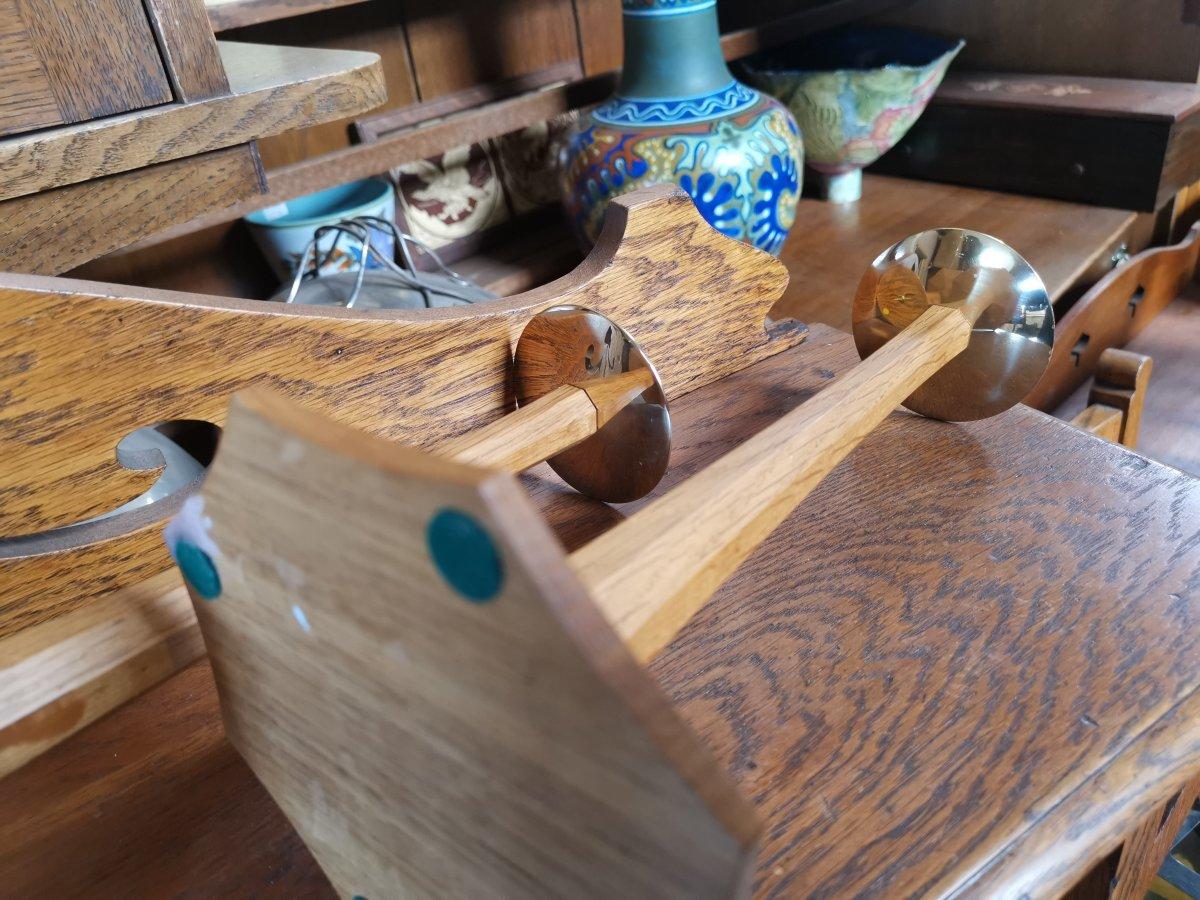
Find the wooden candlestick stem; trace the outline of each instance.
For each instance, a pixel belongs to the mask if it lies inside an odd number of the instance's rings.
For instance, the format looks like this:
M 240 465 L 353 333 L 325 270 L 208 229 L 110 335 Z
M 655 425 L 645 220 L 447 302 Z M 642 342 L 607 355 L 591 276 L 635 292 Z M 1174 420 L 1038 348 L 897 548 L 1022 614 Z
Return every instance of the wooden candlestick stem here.
M 817 484 L 918 386 L 967 347 L 972 323 L 954 308 L 935 306 L 924 311 L 910 326 L 824 391 L 647 507 L 572 554 L 569 562 L 611 624 L 641 663 L 652 659 L 731 574 Z
M 639 369 L 617 375 L 562 386 L 533 402 L 485 426 L 475 429 L 441 444 L 439 450 L 457 461 L 515 472 L 520 472 L 575 445 L 594 434 L 621 409 L 654 383 L 649 369 Z

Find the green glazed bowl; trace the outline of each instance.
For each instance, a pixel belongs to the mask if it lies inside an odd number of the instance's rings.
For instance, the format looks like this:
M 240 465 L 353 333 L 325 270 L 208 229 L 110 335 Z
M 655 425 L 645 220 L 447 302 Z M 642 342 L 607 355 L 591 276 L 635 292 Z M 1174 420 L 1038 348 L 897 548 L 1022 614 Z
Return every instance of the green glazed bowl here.
M 845 201 L 857 199 L 861 192 L 861 170 L 897 144 L 921 114 L 965 41 L 950 41 L 935 36 L 899 28 L 854 26 L 817 34 L 742 61 L 742 79 L 781 100 L 795 116 L 804 139 L 807 164 L 819 175 L 815 181 L 828 199 Z

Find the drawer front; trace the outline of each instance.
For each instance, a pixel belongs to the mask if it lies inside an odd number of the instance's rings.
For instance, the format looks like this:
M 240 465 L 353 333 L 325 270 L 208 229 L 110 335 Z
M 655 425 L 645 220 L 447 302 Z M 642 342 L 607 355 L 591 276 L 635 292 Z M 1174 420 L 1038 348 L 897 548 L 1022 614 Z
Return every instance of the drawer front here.
M 0 136 L 77 122 L 170 102 L 173 94 L 146 11 L 139 0 L 90 0 L 86 4 L 64 0 L 0 0 Z

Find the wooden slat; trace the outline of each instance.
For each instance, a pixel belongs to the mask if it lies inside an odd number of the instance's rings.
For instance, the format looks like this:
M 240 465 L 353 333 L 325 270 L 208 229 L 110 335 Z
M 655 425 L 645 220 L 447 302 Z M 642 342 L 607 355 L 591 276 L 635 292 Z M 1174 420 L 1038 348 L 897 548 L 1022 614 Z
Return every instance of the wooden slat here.
M 239 218 L 255 210 L 352 180 L 372 176 L 406 162 L 425 158 L 451 147 L 518 130 L 569 110 L 601 101 L 616 84 L 614 76 L 605 75 L 578 83 L 556 85 L 506 100 L 451 115 L 413 128 L 401 130 L 373 142 L 350 147 L 269 171 L 267 175 L 269 190 L 265 196 L 167 231 L 142 246 L 146 246 Z
M 404 11 L 408 44 L 420 99 L 428 101 L 481 84 L 524 76 L 578 59 L 578 46 L 572 0 L 457 0 L 449 5 L 443 0 L 405 0 Z
M 204 0 L 213 31 L 219 31 L 262 23 L 362 3 L 366 0 Z
M 145 0 L 151 23 L 157 36 L 177 102 L 190 102 L 229 93 L 229 83 L 216 41 L 211 30 L 202 0 Z
M 231 94 L 191 103 L 166 105 L 147 110 L 0 141 L 0 200 L 242 143 L 266 135 L 366 110 L 383 101 L 385 94 L 377 55 L 356 52 L 307 50 L 246 44 L 223 43 L 220 49 L 231 87 Z
M 0 778 L 134 696 L 153 686 L 202 656 L 205 651 L 190 601 L 177 573 L 169 571 L 130 588 L 112 593 L 63 617 L 0 642 Z
M 58 274 L 159 230 L 185 222 L 201 214 L 257 197 L 266 188 L 253 146 L 235 146 L 0 202 L 0 270 L 49 275 Z
M 1200 374 L 1200 366 L 1196 366 L 1196 349 L 1200 344 L 1200 287 L 1192 283 L 1130 341 L 1124 344 L 1125 350 L 1152 357 L 1155 371 L 1146 391 L 1138 448 L 1140 453 L 1200 477 Z M 1053 413 L 1060 418 L 1071 418 L 1088 403 L 1089 387 L 1085 382 Z
M 568 60 L 531 73 L 477 85 L 430 100 L 410 104 L 400 108 L 370 115 L 357 120 L 354 127 L 363 141 L 373 141 L 411 126 L 549 87 L 561 85 L 581 78 L 582 74 L 578 60 Z
M 1121 435 L 1122 413 L 1119 409 L 1101 404 L 1092 404 L 1070 421 L 1072 425 L 1111 442 L 1119 442 Z
M 1112 887 L 1111 900 L 1143 900 L 1182 826 L 1200 793 L 1200 775 L 1192 778 L 1173 796 L 1165 803 L 1153 810 L 1124 842 Z

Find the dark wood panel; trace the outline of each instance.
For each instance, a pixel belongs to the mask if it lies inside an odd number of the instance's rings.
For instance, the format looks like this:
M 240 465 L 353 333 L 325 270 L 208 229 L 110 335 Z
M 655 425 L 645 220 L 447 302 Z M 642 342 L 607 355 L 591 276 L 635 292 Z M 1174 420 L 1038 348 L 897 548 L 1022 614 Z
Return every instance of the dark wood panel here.
M 1200 86 L 1155 82 L 983 72 L 959 72 L 948 75 L 923 115 L 903 139 L 873 167 L 879 173 L 967 185 L 1149 212 L 1161 209 L 1181 189 L 1200 179 Z
M 965 887 L 984 896 L 1009 886 L 1042 896 L 1060 893 L 1178 787 L 1177 770 L 1200 764 L 1195 708 L 1200 677 L 1200 629 L 1189 603 L 1199 568 L 1200 490 L 1198 482 L 1020 406 L 994 420 L 955 426 L 896 413 L 837 469 L 705 608 L 651 668 L 682 711 L 767 819 L 767 839 L 759 855 L 756 893 L 764 898 L 840 894 L 901 897 Z M 331 897 L 310 855 L 223 738 L 208 668 L 200 664 L 84 731 L 0 783 L 0 881 L 17 893 L 94 896 L 122 893 Z M 672 411 L 678 442 L 664 491 L 825 385 L 856 358 L 849 338 L 817 326 L 806 344 L 676 400 Z M 568 548 L 575 548 L 628 513 L 571 494 L 541 468 L 524 479 Z
M 623 61 L 623 46 L 621 8 L 619 0 L 574 0 L 575 13 L 578 31 L 582 66 L 584 74 L 590 76 L 621 68 Z
M 410 52 L 420 99 L 427 101 L 480 84 L 526 75 L 579 57 L 579 45 L 571 0 L 458 0 L 449 4 L 442 0 L 406 0 L 404 8 Z
M 287 18 L 365 2 L 365 0 L 207 0 L 208 15 L 214 30 L 219 31 Z
M 1176 81 L 1195 83 L 1200 69 L 1200 30 L 1194 16 L 1188 16 L 1189 4 L 1180 0 L 1141 0 L 1133 7 L 1125 0 L 994 0 L 922 0 L 885 16 L 886 21 L 966 38 L 967 42 L 959 64 L 982 69 Z

